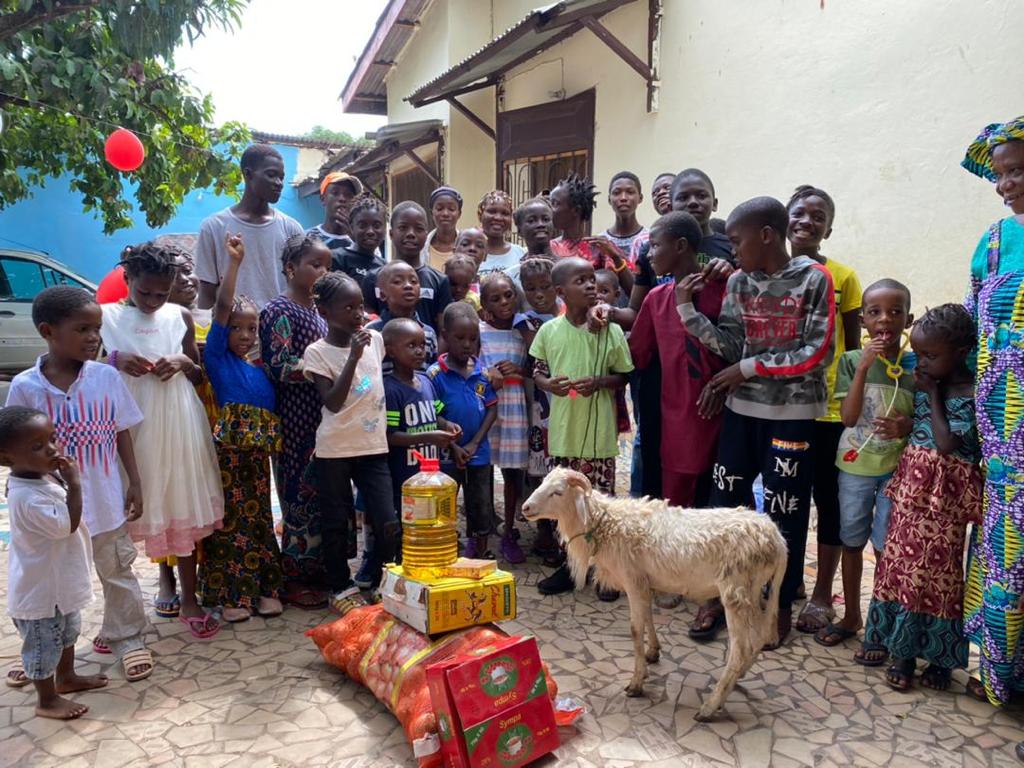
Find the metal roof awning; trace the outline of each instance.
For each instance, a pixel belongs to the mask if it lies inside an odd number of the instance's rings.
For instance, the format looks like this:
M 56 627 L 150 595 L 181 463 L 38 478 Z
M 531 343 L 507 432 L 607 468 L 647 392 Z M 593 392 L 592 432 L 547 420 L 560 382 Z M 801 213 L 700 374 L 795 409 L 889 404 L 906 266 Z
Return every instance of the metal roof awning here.
M 495 85 L 505 73 L 585 28 L 589 29 L 610 48 L 641 74 L 651 87 L 656 85 L 656 63 L 642 61 L 597 20 L 607 13 L 636 0 L 564 0 L 534 10 L 523 19 L 461 62 L 422 86 L 404 99 L 417 108 L 444 99 L 493 138 L 493 131 L 477 116 L 455 99 L 458 95 Z M 660 25 L 660 2 L 656 14 Z

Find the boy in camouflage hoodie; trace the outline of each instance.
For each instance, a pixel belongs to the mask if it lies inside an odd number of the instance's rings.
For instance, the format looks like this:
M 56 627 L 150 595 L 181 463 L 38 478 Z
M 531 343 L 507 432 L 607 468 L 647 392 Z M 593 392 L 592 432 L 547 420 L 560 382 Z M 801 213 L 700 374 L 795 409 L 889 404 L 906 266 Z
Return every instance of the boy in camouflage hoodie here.
M 833 355 L 835 313 L 833 284 L 827 268 L 805 256 L 790 259 L 786 250 L 787 212 L 782 203 L 770 197 L 757 197 L 738 206 L 730 215 L 726 230 L 736 255 L 738 271 L 730 276 L 717 327 L 693 307 L 692 294 L 703 286 L 700 272 L 676 284 L 678 311 L 688 331 L 699 338 L 706 347 L 732 364 L 710 380 L 698 401 L 701 412 L 711 414 L 726 406 L 712 486 L 711 507 L 730 507 L 750 504 L 754 479 L 762 474 L 765 510 L 780 528 L 789 548 L 787 566 L 779 596 L 779 638 L 773 649 L 786 639 L 792 624 L 791 606 L 802 576 L 810 509 L 812 474 L 809 447 L 816 418 L 825 414 L 827 405 L 826 369 Z M 724 622 L 721 604 L 716 601 L 702 607 L 689 633 L 695 639 L 713 640 Z

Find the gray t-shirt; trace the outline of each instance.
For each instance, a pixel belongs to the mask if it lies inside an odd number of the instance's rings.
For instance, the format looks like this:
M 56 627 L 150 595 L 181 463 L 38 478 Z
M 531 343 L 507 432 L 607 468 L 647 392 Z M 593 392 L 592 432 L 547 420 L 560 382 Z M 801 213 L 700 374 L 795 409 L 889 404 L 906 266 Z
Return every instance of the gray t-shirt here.
M 303 228 L 296 220 L 275 209 L 273 219 L 263 224 L 246 223 L 227 208 L 204 219 L 201 224 L 195 255 L 196 273 L 201 281 L 219 285 L 229 263 L 225 242 L 228 234 L 241 233 L 246 255 L 239 272 L 236 294 L 248 296 L 261 308 L 284 291 L 287 286 L 282 272 L 281 257 L 284 245 L 291 236 L 303 233 Z

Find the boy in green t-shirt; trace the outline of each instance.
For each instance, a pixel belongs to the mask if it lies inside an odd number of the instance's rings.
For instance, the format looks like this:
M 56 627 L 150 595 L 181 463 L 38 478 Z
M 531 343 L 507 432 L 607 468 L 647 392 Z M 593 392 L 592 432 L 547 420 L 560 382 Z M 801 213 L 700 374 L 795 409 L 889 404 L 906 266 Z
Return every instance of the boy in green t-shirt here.
M 885 492 L 911 428 L 914 405 L 913 352 L 904 352 L 903 333 L 912 320 L 909 289 L 895 280 L 883 279 L 871 284 L 863 294 L 862 321 L 870 339 L 865 349 L 845 352 L 839 361 L 833 398 L 840 402 L 840 414 L 845 428 L 840 439 L 836 461 L 839 472 L 840 537 L 843 545 L 842 572 L 846 612 L 843 620 L 820 629 L 815 638 L 821 645 L 834 646 L 855 635 L 862 627 L 860 596 L 864 546 L 870 539 L 877 556 L 884 547 L 891 504 Z
M 618 452 L 618 440 L 614 391 L 623 387 L 633 366 L 624 333 L 618 325 L 609 324 L 596 334 L 587 329 L 587 313 L 597 302 L 595 269 L 587 260 L 567 256 L 556 263 L 550 274 L 557 294 L 565 304 L 565 314 L 545 323 L 539 328 L 529 351 L 535 360 L 534 373 L 535 386 L 552 396 L 549 423 L 548 451 L 554 465 L 567 467 L 585 474 L 595 489 L 613 495 L 615 482 L 615 463 Z M 538 583 L 541 594 L 556 594 L 573 590 L 573 581 L 565 564 L 554 574 Z M 608 591 L 598 595 L 605 599 L 615 599 L 619 594 Z

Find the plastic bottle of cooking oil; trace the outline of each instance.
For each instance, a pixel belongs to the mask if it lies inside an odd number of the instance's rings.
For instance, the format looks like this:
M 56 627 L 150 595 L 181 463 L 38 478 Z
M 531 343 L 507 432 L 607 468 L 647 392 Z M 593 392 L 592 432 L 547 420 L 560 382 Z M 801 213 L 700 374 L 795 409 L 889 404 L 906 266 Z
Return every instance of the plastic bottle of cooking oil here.
M 402 544 L 403 566 L 405 574 L 415 579 L 428 580 L 440 576 L 440 569 L 455 562 L 458 556 L 458 540 L 456 528 L 456 500 L 458 485 L 452 478 L 440 471 L 438 459 L 425 457 L 415 452 L 421 471 L 402 484 L 402 519 L 403 527 Z

